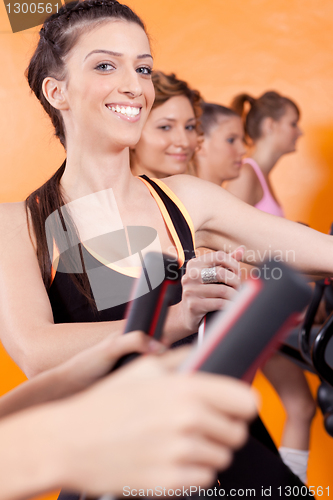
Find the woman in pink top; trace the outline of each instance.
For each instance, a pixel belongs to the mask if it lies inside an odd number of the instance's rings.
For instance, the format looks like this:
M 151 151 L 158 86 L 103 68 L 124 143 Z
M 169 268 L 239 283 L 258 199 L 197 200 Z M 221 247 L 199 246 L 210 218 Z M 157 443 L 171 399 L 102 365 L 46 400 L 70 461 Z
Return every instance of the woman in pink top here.
M 241 94 L 235 97 L 231 107 L 244 118 L 246 136 L 250 145 L 250 156 L 243 160 L 243 164 L 239 177 L 231 181 L 226 185 L 226 189 L 236 196 L 260 210 L 277 216 L 284 217 L 284 212 L 277 199 L 270 181 L 269 174 L 282 156 L 295 151 L 297 140 L 303 134 L 298 125 L 300 114 L 298 107 L 292 100 L 280 95 L 276 92 L 271 91 L 265 93 L 257 99 L 245 94 Z M 308 455 L 310 427 L 315 411 L 315 405 L 305 377 L 301 369 L 285 358 L 277 354 L 266 364 L 263 371 L 278 393 L 286 410 L 287 416 L 280 451 L 282 457 L 292 470 L 305 480 Z M 246 104 L 250 105 L 244 110 Z
M 259 202 L 254 205 L 258 209 L 276 216 L 284 217 L 285 215 L 283 209 L 278 202 L 273 194 L 269 179 L 267 181 L 263 172 L 259 166 L 253 158 L 247 157 L 242 162 L 243 166 L 248 165 L 252 168 L 256 176 L 256 180 L 252 174 L 252 178 L 261 186 L 263 193 L 263 195 Z
M 249 157 L 243 160 L 243 167 L 238 178 L 228 183 L 227 190 L 244 201 L 261 210 L 274 215 L 284 216 L 283 210 L 276 198 L 269 176 L 272 170 L 282 156 L 295 151 L 297 139 L 303 134 L 298 125 L 300 114 L 298 107 L 293 101 L 280 95 L 276 91 L 265 92 L 258 100 L 246 94 L 241 94 L 235 97 L 231 107 L 240 115 L 244 117 L 246 135 L 251 148 Z M 244 109 L 247 102 L 250 106 L 246 113 Z

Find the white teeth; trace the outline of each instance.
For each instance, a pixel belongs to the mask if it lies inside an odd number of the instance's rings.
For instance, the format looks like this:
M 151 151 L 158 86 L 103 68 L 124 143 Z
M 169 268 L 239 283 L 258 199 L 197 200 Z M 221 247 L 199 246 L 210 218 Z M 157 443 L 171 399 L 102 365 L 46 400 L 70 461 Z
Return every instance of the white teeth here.
M 128 107 L 122 106 L 117 105 L 115 106 L 111 106 L 111 110 L 115 112 L 120 113 L 129 117 L 133 117 L 137 116 L 140 112 L 140 108 L 127 106 Z

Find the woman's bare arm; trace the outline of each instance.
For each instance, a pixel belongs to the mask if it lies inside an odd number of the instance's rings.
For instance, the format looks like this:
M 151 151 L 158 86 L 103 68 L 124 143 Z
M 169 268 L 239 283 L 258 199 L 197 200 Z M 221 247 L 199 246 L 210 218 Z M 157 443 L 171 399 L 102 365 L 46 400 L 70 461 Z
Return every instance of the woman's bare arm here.
M 8 353 L 29 377 L 56 366 L 70 358 L 77 353 L 97 343 L 110 334 L 118 335 L 122 333 L 125 321 L 54 324 L 51 306 L 41 276 L 34 247 L 28 233 L 24 208 L 23 204 L 0 205 L 0 232 L 2 236 L 0 243 L 0 306 L 1 340 Z M 203 315 L 208 311 L 222 308 L 227 300 L 231 300 L 234 290 L 229 286 L 216 285 L 202 286 L 200 276 L 200 268 L 212 266 L 211 257 L 206 257 L 206 264 L 196 258 L 190 263 L 191 277 L 183 280 L 184 301 L 170 308 L 165 329 L 164 341 L 169 344 L 197 331 L 198 324 Z M 239 281 L 237 277 L 237 262 L 232 258 L 227 262 L 220 262 L 220 266 L 234 269 L 234 275 L 229 280 L 229 284 L 236 289 Z M 226 281 L 221 268 L 221 281 Z
M 259 265 L 267 259 L 287 262 L 306 274 L 326 276 L 333 274 L 333 241 L 332 237 L 291 221 L 265 213 L 250 206 L 214 184 L 189 176 L 175 176 L 163 180 L 179 197 L 188 210 L 193 221 L 196 232 L 196 243 L 198 247 L 206 247 L 218 250 L 226 237 L 246 247 L 245 259 L 248 263 Z
M 0 232 L 1 236 L 0 245 L 0 310 L 1 340 L 6 350 L 27 376 L 31 377 L 45 370 L 58 365 L 84 349 L 97 343 L 112 333 L 116 335 L 122 333 L 124 321 L 71 324 L 54 324 L 51 306 L 43 283 L 34 248 L 29 237 L 23 203 L 0 205 Z
M 184 350 L 175 350 L 160 359 L 150 356 L 135 362 L 75 396 L 20 412 L 0 421 L 0 500 L 17 500 L 62 487 L 72 491 L 83 491 L 92 496 L 100 495 L 106 492 L 122 495 L 124 486 L 130 484 L 132 488 L 150 488 L 160 484 L 169 488 L 179 488 L 195 485 L 205 487 L 213 481 L 217 470 L 222 470 L 229 466 L 234 450 L 243 445 L 247 436 L 247 423 L 256 415 L 256 401 L 251 389 L 243 383 L 229 378 L 206 374 L 185 375 L 172 372 L 184 357 Z
M 86 349 L 61 365 L 41 373 L 12 390 L 0 398 L 0 419 L 18 411 L 40 404 L 64 398 L 83 390 L 108 373 L 119 358 L 132 352 L 143 353 L 156 353 L 165 349 L 163 345 L 147 336 L 142 332 L 133 332 L 126 335 L 116 337 L 112 335 L 92 347 Z

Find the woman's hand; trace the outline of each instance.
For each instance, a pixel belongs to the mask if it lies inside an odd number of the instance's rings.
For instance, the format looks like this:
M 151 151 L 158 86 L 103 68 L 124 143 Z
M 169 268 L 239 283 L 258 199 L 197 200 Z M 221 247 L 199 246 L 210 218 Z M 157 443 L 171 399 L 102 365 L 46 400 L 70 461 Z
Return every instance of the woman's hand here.
M 124 488 L 153 488 L 158 485 L 168 488 L 180 488 L 192 485 L 209 486 L 214 479 L 216 471 L 225 469 L 230 465 L 234 450 L 242 446 L 247 438 L 247 424 L 256 414 L 256 399 L 250 388 L 243 383 L 226 377 L 200 373 L 192 375 L 181 374 L 174 371 L 187 353 L 188 349 L 178 349 L 157 358 L 153 356 L 145 357 L 128 365 L 77 396 L 59 403 L 57 408 L 50 410 L 50 415 L 56 426 L 55 434 L 61 437 L 61 441 L 52 452 L 62 465 L 63 475 L 60 485 L 68 489 L 83 490 L 92 496 L 109 492 L 120 495 L 124 493 Z
M 239 262 L 243 256 L 244 248 L 239 246 L 233 253 L 229 254 L 222 251 L 206 253 L 188 262 L 186 272 L 182 279 L 183 293 L 180 308 L 181 319 L 187 330 L 191 333 L 196 332 L 203 316 L 208 312 L 223 309 L 230 301 L 234 299 L 237 293 L 237 289 L 240 284 L 240 271 Z M 201 270 L 214 267 L 215 265 L 218 284 L 206 284 L 202 283 Z
M 60 487 L 93 495 L 108 493 L 127 496 L 128 489 L 164 487 L 168 489 L 195 486 L 208 486 L 213 482 L 216 471 L 225 469 L 231 462 L 234 450 L 242 446 L 247 438 L 247 424 L 256 414 L 256 399 L 251 389 L 243 383 L 226 377 L 201 373 L 187 375 L 176 371 L 189 350 L 177 349 L 160 357 L 146 356 L 122 368 L 77 395 L 23 411 L 0 421 L 0 465 L 1 499 L 27 498 Z M 120 349 L 117 354 L 124 354 L 124 350 Z
M 138 331 L 115 337 L 113 333 L 108 337 L 94 346 L 83 351 L 55 369 L 70 389 L 71 393 L 74 393 L 84 389 L 109 372 L 119 359 L 127 354 L 134 353 L 150 353 L 154 354 L 165 351 L 165 346 L 142 332 Z

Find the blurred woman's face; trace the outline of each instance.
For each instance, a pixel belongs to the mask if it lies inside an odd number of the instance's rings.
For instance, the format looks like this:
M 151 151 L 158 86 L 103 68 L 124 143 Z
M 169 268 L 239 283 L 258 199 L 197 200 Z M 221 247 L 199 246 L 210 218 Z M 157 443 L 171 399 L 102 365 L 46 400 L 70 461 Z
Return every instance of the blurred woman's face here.
M 242 163 L 242 158 L 246 151 L 244 145 L 244 131 L 241 119 L 235 115 L 230 117 L 221 117 L 221 121 L 210 131 L 209 135 L 204 135 L 204 140 L 197 155 L 204 155 L 206 168 L 209 169 L 209 177 L 211 181 L 220 184 L 225 180 L 230 180 L 239 176 Z
M 142 132 L 141 139 L 135 147 L 131 165 L 136 175 L 145 174 L 152 177 L 161 178 L 176 174 L 180 174 L 184 173 L 190 160 L 194 153 L 197 143 L 196 120 L 192 106 L 188 98 L 183 95 L 172 97 L 161 105 L 152 110 L 144 127 Z
M 299 116 L 294 107 L 288 105 L 284 114 L 279 120 L 275 122 L 274 133 L 275 131 L 275 142 L 276 148 L 283 154 L 285 154 L 296 151 L 296 144 L 298 139 L 303 133 L 298 124 L 299 120 Z

